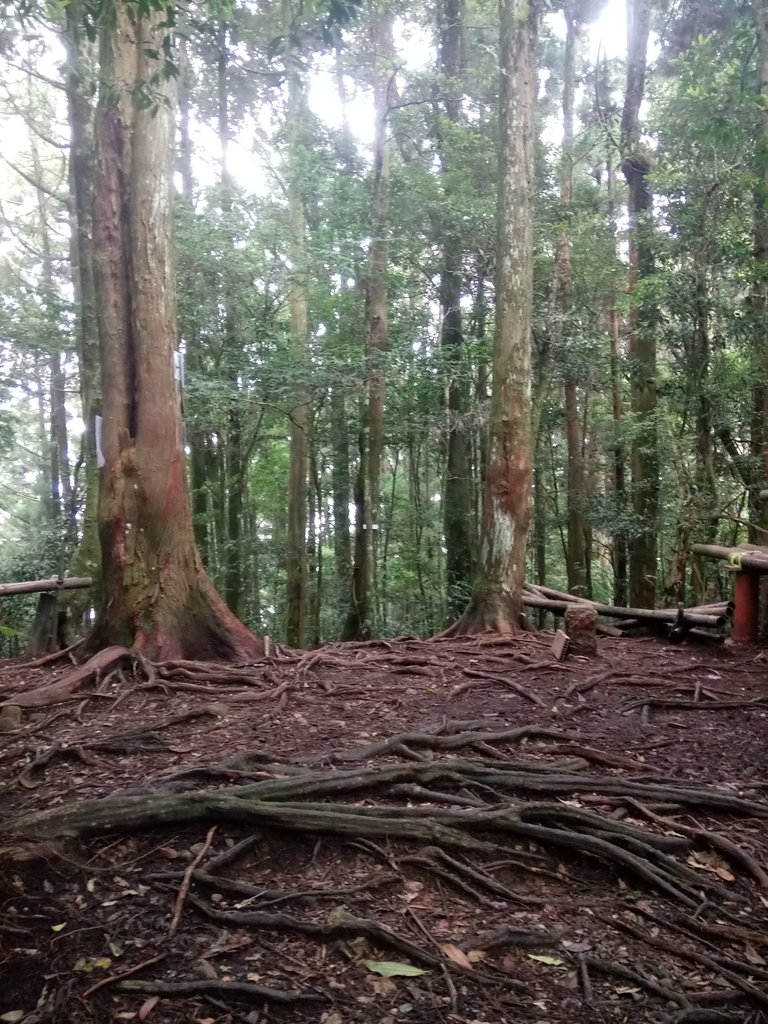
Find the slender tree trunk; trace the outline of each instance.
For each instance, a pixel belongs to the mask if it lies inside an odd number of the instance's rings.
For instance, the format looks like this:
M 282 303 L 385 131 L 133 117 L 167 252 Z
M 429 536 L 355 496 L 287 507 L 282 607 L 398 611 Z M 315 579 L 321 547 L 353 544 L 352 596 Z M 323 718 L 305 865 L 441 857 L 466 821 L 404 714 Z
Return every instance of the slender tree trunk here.
M 544 457 L 543 445 L 538 444 L 536 450 L 536 457 L 533 471 L 534 517 L 534 532 L 535 572 L 536 581 L 539 585 L 546 586 L 547 578 L 547 515 L 545 481 L 545 471 L 542 464 Z M 540 630 L 544 628 L 545 618 L 546 613 L 544 609 L 537 609 L 537 619 Z
M 473 334 L 479 350 L 475 391 L 475 399 L 478 407 L 484 410 L 488 397 L 488 362 L 486 348 L 488 309 L 486 290 L 488 272 L 487 259 L 483 254 L 478 254 L 476 292 L 473 307 Z M 473 540 L 473 550 L 478 550 L 481 531 L 482 515 L 483 486 L 486 478 L 488 459 L 488 435 L 486 429 L 480 428 L 476 433 L 477 461 L 475 467 L 473 506 L 474 533 Z
M 563 85 L 563 133 L 560 178 L 560 219 L 564 226 L 559 237 L 555 257 L 553 291 L 554 321 L 559 338 L 556 347 L 561 351 L 564 362 L 564 401 L 566 418 L 568 538 L 567 572 L 569 591 L 586 597 L 588 591 L 588 575 L 585 512 L 585 486 L 577 380 L 582 369 L 575 364 L 577 358 L 567 350 L 567 339 L 571 332 L 574 282 L 572 261 L 571 220 L 573 164 L 573 134 L 575 79 L 575 63 L 578 29 L 572 0 L 567 0 L 565 7 L 566 33 Z
M 376 635 L 379 616 L 373 613 L 378 609 L 378 559 L 381 497 L 380 492 L 381 469 L 384 443 L 384 411 L 385 381 L 384 358 L 388 348 L 389 188 L 391 146 L 387 131 L 389 107 L 388 90 L 394 62 L 392 37 L 393 17 L 391 11 L 379 10 L 374 17 L 372 40 L 375 58 L 373 83 L 375 124 L 374 161 L 373 235 L 370 248 L 366 327 L 366 343 L 369 371 L 368 415 L 369 419 L 368 450 L 368 498 L 366 524 L 370 570 L 369 575 L 371 590 L 371 634 Z
M 230 392 L 227 422 L 225 454 L 226 474 L 226 533 L 224 583 L 223 594 L 228 605 L 235 615 L 240 615 L 243 592 L 241 533 L 244 486 L 244 475 L 239 376 L 236 365 L 242 345 L 239 328 L 237 306 L 238 300 L 231 274 L 225 266 L 223 287 L 224 297 L 224 360 Z M 232 226 L 233 196 L 234 186 L 229 169 L 229 141 L 230 137 L 228 67 L 229 63 L 228 28 L 226 22 L 220 22 L 217 29 L 217 114 L 220 151 L 220 182 L 222 215 L 225 223 L 224 234 L 230 251 L 234 251 L 234 234 Z
M 464 0 L 443 0 L 438 9 L 439 29 L 438 65 L 442 77 L 443 109 L 436 111 L 437 137 L 441 164 L 443 196 L 447 224 L 443 228 L 441 277 L 440 281 L 441 343 L 448 375 L 446 401 L 448 435 L 445 482 L 443 497 L 443 525 L 446 553 L 447 616 L 453 621 L 465 608 L 473 577 L 473 541 L 470 512 L 471 499 L 468 437 L 465 422 L 468 403 L 468 376 L 465 361 L 461 306 L 463 259 L 463 241 L 453 222 L 459 202 L 451 174 L 451 148 L 455 143 L 455 131 L 462 121 L 463 32 Z
M 389 189 L 390 143 L 388 136 L 388 91 L 393 61 L 392 25 L 394 16 L 389 11 L 377 10 L 373 15 L 372 38 L 374 61 L 373 71 L 374 115 L 375 121 L 372 226 L 366 299 L 365 350 L 368 379 L 367 423 L 360 430 L 364 481 L 357 480 L 355 487 L 356 529 L 354 549 L 355 557 L 352 600 L 343 633 L 345 639 L 369 639 L 376 631 L 375 612 L 377 600 L 377 562 L 380 509 L 380 483 L 384 433 L 384 407 L 385 385 L 384 359 L 388 346 Z
M 331 477 L 333 496 L 334 529 L 333 535 L 337 590 L 340 599 L 346 600 L 350 592 L 352 559 L 349 510 L 350 496 L 350 462 L 349 439 L 346 403 L 344 392 L 340 386 L 333 386 L 331 390 L 330 406 L 331 448 Z
M 626 532 L 622 524 L 625 520 L 627 507 L 625 461 L 625 452 L 621 436 L 623 420 L 623 409 L 620 340 L 620 318 L 616 303 L 616 296 L 612 295 L 608 313 L 612 407 L 614 436 L 612 456 L 612 471 L 615 508 L 614 518 L 620 525 L 614 530 L 612 539 L 614 590 L 614 605 L 625 606 L 628 600 L 628 558 Z M 612 235 L 617 245 L 615 169 L 610 158 L 607 163 L 607 179 L 609 214 Z
M 653 236 L 653 199 L 648 180 L 650 163 L 640 144 L 640 109 L 644 93 L 650 16 L 650 0 L 627 0 L 628 41 L 627 78 L 622 123 L 622 168 L 628 187 L 630 290 L 633 300 L 630 318 L 629 346 L 632 413 L 636 423 L 631 452 L 633 509 L 635 521 L 629 552 L 630 584 L 630 602 L 633 606 L 654 607 L 657 585 L 657 539 L 659 508 L 659 467 L 656 413 L 656 329 L 657 313 L 653 300 L 640 292 L 639 285 L 654 273 Z
M 333 535 L 337 604 L 346 613 L 352 601 L 352 548 L 350 514 L 351 486 L 350 473 L 350 429 L 346 391 L 345 371 L 349 373 L 349 360 L 346 354 L 348 342 L 347 334 L 352 335 L 356 325 L 340 319 L 338 339 L 340 343 L 339 368 L 339 380 L 332 385 L 330 391 L 331 475 L 333 498 Z M 354 174 L 355 141 L 349 125 L 342 63 L 337 49 L 335 67 L 338 96 L 342 114 L 343 158 L 343 173 L 350 177 Z M 352 289 L 342 286 L 342 295 L 352 297 Z
M 91 85 L 95 79 L 92 46 L 85 38 L 81 0 L 73 0 L 63 8 L 64 29 L 62 36 L 66 52 L 66 76 L 65 81 L 70 135 L 69 174 L 71 237 L 70 246 L 73 287 L 77 318 L 75 331 L 81 408 L 85 430 L 83 439 L 84 461 L 84 494 L 79 541 L 68 566 L 72 576 L 90 576 L 96 582 L 90 591 L 69 591 L 59 596 L 59 604 L 78 626 L 86 610 L 99 599 L 101 558 L 97 518 L 99 480 L 97 466 L 95 419 L 101 410 L 101 396 L 98 328 L 96 314 L 92 235 L 94 160 L 94 108 Z
M 304 154 L 304 132 L 306 101 L 294 52 L 288 53 L 288 143 L 289 151 L 288 190 L 290 257 L 292 267 L 289 300 L 291 332 L 291 360 L 295 375 L 291 415 L 286 574 L 286 641 L 292 647 L 303 647 L 307 612 L 307 490 L 311 404 L 307 375 L 308 310 L 304 194 L 303 176 L 306 172 Z
M 353 489 L 355 520 L 351 602 L 342 632 L 342 640 L 347 641 L 370 638 L 370 615 L 369 608 L 370 592 L 368 546 L 365 528 L 366 506 L 366 462 L 367 440 L 364 426 L 365 420 L 365 412 L 361 406 L 358 439 L 358 460 Z
M 491 627 L 501 631 L 516 630 L 521 612 L 532 473 L 531 398 L 531 327 L 533 303 L 533 253 L 534 119 L 537 77 L 535 57 L 538 5 L 530 0 L 500 0 L 500 123 L 498 232 L 496 278 L 496 318 L 489 437 L 489 458 L 485 486 L 481 548 L 481 570 L 470 605 L 456 625 L 457 632 Z
M 46 341 L 50 348 L 48 360 L 49 406 L 50 416 L 48 450 L 51 493 L 51 509 L 58 540 L 58 572 L 64 572 L 69 552 L 76 539 L 76 510 L 71 482 L 65 398 L 66 380 L 58 347 L 60 324 L 58 295 L 54 281 L 54 269 L 50 233 L 50 196 L 45 192 L 44 170 L 39 154 L 36 136 L 32 132 L 30 139 L 34 178 L 37 183 L 36 192 L 40 246 L 42 297 L 47 324 Z
M 697 252 L 694 257 L 694 317 L 689 364 L 694 390 L 693 398 L 696 429 L 696 511 L 694 522 L 697 536 L 703 543 L 714 543 L 717 536 L 717 499 L 718 489 L 714 461 L 714 445 L 710 389 L 710 363 L 711 353 L 709 299 L 707 272 L 702 252 Z M 706 603 L 706 560 L 694 554 L 691 559 L 691 583 L 694 603 Z
M 104 402 L 102 445 L 105 463 L 101 473 L 99 521 L 104 571 L 103 597 L 92 642 L 130 645 L 155 658 L 249 657 L 263 650 L 263 644 L 249 633 L 228 610 L 205 573 L 195 545 L 185 465 L 180 394 L 174 377 L 173 356 L 177 334 L 172 246 L 172 137 L 175 97 L 173 81 L 156 76 L 157 104 L 135 104 L 135 97 L 158 70 L 153 51 L 162 52 L 165 11 L 137 18 L 132 9 L 115 2 L 104 9 L 101 25 L 101 92 L 97 111 L 93 235 L 99 259 L 95 264 Z
M 211 527 L 211 502 L 209 492 L 212 482 L 209 478 L 212 461 L 209 455 L 210 437 L 205 430 L 190 423 L 187 430 L 187 439 L 190 450 L 190 474 L 194 535 L 204 562 L 210 568 L 214 564 L 213 541 L 214 531 Z M 190 114 L 192 79 L 189 63 L 186 39 L 180 38 L 177 46 L 179 70 L 178 103 L 179 110 L 178 169 L 182 185 L 181 194 L 185 216 L 193 217 L 195 184 L 192 162 L 192 144 L 190 130 Z M 204 371 L 197 321 L 193 315 L 181 325 L 186 344 L 186 360 L 189 373 L 203 375 Z

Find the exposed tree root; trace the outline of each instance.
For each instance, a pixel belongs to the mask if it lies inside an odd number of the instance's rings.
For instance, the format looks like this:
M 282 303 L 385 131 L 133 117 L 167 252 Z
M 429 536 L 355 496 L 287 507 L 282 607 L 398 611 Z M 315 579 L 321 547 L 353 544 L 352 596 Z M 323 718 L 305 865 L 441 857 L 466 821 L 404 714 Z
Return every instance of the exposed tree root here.
M 105 739 L 86 741 L 79 741 L 69 744 L 58 743 L 43 751 L 38 752 L 33 759 L 17 777 L 16 781 L 27 788 L 33 788 L 38 784 L 33 781 L 34 774 L 40 769 L 49 765 L 58 758 L 70 758 L 75 759 L 86 765 L 94 765 L 98 761 L 90 753 L 133 753 L 141 751 L 163 751 L 169 749 L 170 744 L 157 735 L 159 731 L 203 717 L 210 716 L 219 717 L 223 707 L 211 704 L 158 721 L 144 728 L 113 735 Z
M 259 1006 L 266 1002 L 281 1004 L 324 1001 L 327 997 L 321 994 L 287 990 L 278 990 L 250 983 L 212 980 L 194 980 L 175 982 L 126 980 L 117 982 L 116 987 L 124 992 L 163 996 L 167 998 L 181 998 L 189 996 L 219 996 L 230 1002 Z
M 713 970 L 727 980 L 736 988 L 741 991 L 764 1010 L 768 1007 L 768 992 L 761 989 L 748 980 L 749 977 L 762 974 L 768 979 L 768 972 L 761 972 L 753 965 L 722 956 L 712 956 L 688 949 L 684 945 L 670 941 L 656 935 L 649 935 L 622 918 L 612 917 L 603 919 L 608 924 L 655 948 L 671 955 L 685 959 Z
M 115 984 L 138 973 L 143 970 L 160 962 L 166 958 L 168 954 L 164 952 L 152 957 L 117 974 L 102 979 L 91 986 L 83 993 L 83 998 L 87 999 L 102 988 Z
M 297 890 L 288 892 L 282 890 L 270 889 L 231 879 L 219 874 L 213 874 L 208 870 L 193 870 L 191 878 L 195 883 L 216 891 L 247 899 L 258 898 L 260 908 L 272 907 L 287 903 L 313 903 L 318 900 L 352 899 L 372 890 L 388 886 L 401 880 L 399 875 L 381 875 L 368 879 L 356 886 L 327 889 L 318 888 Z M 180 876 L 178 872 L 163 872 L 146 876 L 148 881 L 168 882 L 178 880 Z
M 0 703 L 0 707 L 10 704 L 23 707 L 43 707 L 74 699 L 91 681 L 95 681 L 97 685 L 104 673 L 108 673 L 119 664 L 129 662 L 133 655 L 127 648 L 112 646 L 100 651 L 83 664 L 59 679 L 53 682 L 29 691 L 18 693 Z
M 585 955 L 582 959 L 585 968 L 590 968 L 604 974 L 615 976 L 639 985 L 651 993 L 684 1008 L 689 1005 L 689 1000 L 684 995 L 658 983 L 639 972 L 631 969 L 615 961 L 607 961 L 592 955 Z
M 562 772 L 541 764 L 449 759 L 341 769 L 303 771 L 207 792 L 175 793 L 166 791 L 124 794 L 41 811 L 3 823 L 2 832 L 33 838 L 116 831 L 195 821 L 246 823 L 264 828 L 358 837 L 395 837 L 429 846 L 418 855 L 425 867 L 477 898 L 482 890 L 509 899 L 518 898 L 481 869 L 435 851 L 434 847 L 481 852 L 496 849 L 494 836 L 510 835 L 616 865 L 660 892 L 692 908 L 699 904 L 702 890 L 729 899 L 731 892 L 674 856 L 689 849 L 693 841 L 711 841 L 709 834 L 695 828 L 682 835 L 664 835 L 568 805 L 521 802 L 520 795 L 572 796 L 584 790 L 622 799 L 641 811 L 654 803 L 767 818 L 768 805 L 719 790 Z M 508 737 L 511 730 L 463 730 L 452 735 L 413 734 L 407 742 L 440 749 L 488 738 Z M 402 786 L 419 787 L 429 799 L 429 805 L 333 803 L 327 801 L 366 793 L 396 796 Z M 392 739 L 354 753 L 351 760 L 393 750 Z M 743 853 L 730 858 L 757 878 L 754 861 Z M 450 798 L 457 792 L 476 794 L 458 806 Z M 667 828 L 675 825 L 649 811 L 645 816 Z M 493 804 L 483 797 L 489 792 L 496 795 Z M 403 747 L 404 736 L 393 745 Z
M 511 678 L 473 669 L 466 668 L 461 671 L 465 675 L 478 682 L 471 681 L 461 684 L 453 689 L 448 696 L 450 700 L 469 689 L 489 682 L 499 684 L 511 690 L 539 707 L 546 707 L 546 703 L 534 692 L 522 686 Z
M 763 889 L 768 889 L 768 873 L 749 853 L 726 837 L 708 830 L 685 825 L 656 814 L 643 804 L 630 797 L 624 797 L 624 803 L 655 823 L 696 839 L 704 844 L 725 854 L 744 868 L 751 874 Z
M 81 638 L 62 650 L 56 651 L 35 660 L 19 664 L 15 667 L 20 670 L 26 670 L 38 668 L 53 664 L 60 660 L 67 658 L 85 643 L 85 638 Z
M 731 1013 L 724 1011 L 699 1007 L 688 1007 L 670 1015 L 663 1015 L 660 1024 L 745 1024 L 743 1015 Z
M 718 711 L 751 708 L 768 708 L 768 701 L 764 698 L 757 698 L 746 700 L 701 701 L 695 700 L 665 699 L 643 697 L 625 703 L 621 707 L 622 713 L 627 713 L 638 707 L 659 708 L 693 711 Z
M 298 933 L 326 940 L 365 938 L 380 948 L 389 949 L 429 968 L 440 967 L 444 962 L 441 957 L 422 947 L 375 920 L 356 917 L 340 907 L 323 922 L 305 921 L 284 914 L 260 911 L 236 911 L 222 910 L 191 895 L 190 903 L 205 917 L 213 921 L 238 928 L 246 927 L 269 931 Z M 455 965 L 456 969 L 464 973 L 464 969 Z

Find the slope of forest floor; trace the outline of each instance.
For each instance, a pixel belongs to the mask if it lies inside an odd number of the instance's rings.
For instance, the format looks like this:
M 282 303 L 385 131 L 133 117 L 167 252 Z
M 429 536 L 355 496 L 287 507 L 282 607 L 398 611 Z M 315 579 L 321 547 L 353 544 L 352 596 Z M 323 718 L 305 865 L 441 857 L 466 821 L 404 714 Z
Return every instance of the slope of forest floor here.
M 306 1024 L 482 1024 L 627 1022 L 735 1024 L 768 1020 L 768 786 L 766 661 L 758 649 L 671 647 L 651 639 L 599 640 L 599 656 L 555 662 L 546 633 L 331 646 L 305 654 L 286 653 L 235 669 L 182 663 L 154 666 L 126 657 L 62 703 L 0 712 L 0 901 L 0 1021 L 30 1024 L 145 1020 L 159 1024 L 256 1024 L 268 1021 Z M 66 675 L 72 665 L 32 668 L 0 663 L 0 698 L 6 703 Z

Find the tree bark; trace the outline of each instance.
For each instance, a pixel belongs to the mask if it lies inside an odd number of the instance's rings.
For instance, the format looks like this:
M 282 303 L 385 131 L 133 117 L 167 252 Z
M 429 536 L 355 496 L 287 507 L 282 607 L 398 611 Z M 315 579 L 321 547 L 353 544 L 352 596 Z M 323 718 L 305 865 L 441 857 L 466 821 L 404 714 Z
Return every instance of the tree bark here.
M 443 0 L 438 9 L 439 29 L 438 64 L 445 98 L 441 108 L 436 111 L 437 138 L 441 167 L 443 204 L 444 208 L 440 288 L 441 344 L 448 377 L 445 400 L 447 419 L 447 449 L 445 479 L 443 494 L 443 525 L 446 553 L 446 577 L 447 611 L 451 621 L 465 608 L 473 577 L 473 532 L 471 526 L 471 488 L 468 438 L 465 423 L 468 401 L 468 375 L 465 360 L 461 305 L 463 260 L 462 238 L 455 222 L 460 203 L 451 174 L 451 156 L 456 130 L 462 123 L 463 28 L 464 0 Z
M 226 542 L 224 552 L 224 597 L 228 606 L 235 615 L 240 615 L 243 595 L 242 552 L 242 513 L 245 484 L 239 375 L 236 364 L 243 346 L 243 341 L 239 327 L 238 302 L 232 271 L 225 266 L 223 286 L 224 296 L 224 356 L 229 392 L 225 454 L 226 466 Z M 232 221 L 234 184 L 229 168 L 229 69 L 228 24 L 222 21 L 217 28 L 217 115 L 220 152 L 220 173 L 221 207 L 224 223 L 224 233 L 230 256 L 235 251 Z
M 532 472 L 531 400 L 531 329 L 533 298 L 533 245 L 534 123 L 536 88 L 535 46 L 537 33 L 538 4 L 529 0 L 500 0 L 500 107 L 499 186 L 496 285 L 496 320 L 494 341 L 488 459 L 484 496 L 480 562 L 481 567 L 470 604 L 454 629 L 459 632 L 490 627 L 500 631 L 516 630 L 521 613 Z
M 560 177 L 560 219 L 564 226 L 558 241 L 555 255 L 553 289 L 554 323 L 564 367 L 564 402 L 566 414 L 568 541 L 567 564 L 568 584 L 570 592 L 584 596 L 588 595 L 588 575 L 585 512 L 585 480 L 582 450 L 583 444 L 579 410 L 577 356 L 567 350 L 568 338 L 573 328 L 572 317 L 574 283 L 570 224 L 573 186 L 573 135 L 576 49 L 579 31 L 573 2 L 567 1 L 565 7 L 566 32 L 563 79 L 563 132 Z
M 288 185 L 289 247 L 292 270 L 289 296 L 291 360 L 295 376 L 290 422 L 290 459 L 288 488 L 286 574 L 286 642 L 291 646 L 300 648 L 304 644 L 307 610 L 307 488 L 309 457 L 309 434 L 311 427 L 311 400 L 307 377 L 308 312 L 304 194 L 305 160 L 303 156 L 306 101 L 295 52 L 290 47 L 286 55 L 288 63 Z
M 347 641 L 370 639 L 370 592 L 368 546 L 365 528 L 366 504 L 366 436 L 364 424 L 364 411 L 361 407 L 358 437 L 358 451 L 359 455 L 353 488 L 353 497 L 355 516 L 355 522 L 351 598 L 349 608 L 342 632 L 342 640 Z
M 83 437 L 84 467 L 84 496 L 79 541 L 70 561 L 69 570 L 73 575 L 89 575 L 98 581 L 100 576 L 100 553 L 97 516 L 99 479 L 97 465 L 95 417 L 101 410 L 101 394 L 92 237 L 94 164 L 94 107 L 91 86 L 95 76 L 93 47 L 85 38 L 81 0 L 73 0 L 64 7 L 64 29 L 62 36 L 66 52 L 66 90 L 70 137 L 69 160 L 69 185 L 71 200 L 71 236 L 70 247 L 74 298 L 77 311 L 76 342 L 81 409 L 85 429 Z M 97 582 L 89 595 L 73 595 L 61 603 L 77 626 L 98 594 Z
M 630 601 L 634 605 L 654 607 L 657 587 L 657 541 L 659 506 L 659 466 L 656 415 L 656 330 L 657 312 L 653 299 L 642 295 L 638 286 L 654 273 L 653 234 L 653 199 L 648 180 L 650 165 L 647 154 L 642 151 L 640 136 L 640 109 L 644 93 L 650 17 L 650 0 L 627 0 L 628 45 L 626 88 L 621 129 L 623 172 L 628 185 L 629 253 L 629 288 L 633 301 L 630 317 L 629 347 L 631 392 L 631 408 L 636 424 L 631 453 L 633 510 L 635 522 L 629 547 Z
M 615 289 L 609 302 L 608 317 L 613 430 L 612 463 L 612 475 L 614 502 L 614 519 L 619 525 L 614 529 L 612 541 L 614 604 L 625 605 L 628 598 L 628 560 L 626 530 L 624 526 L 627 505 L 624 445 L 621 436 L 623 421 L 623 407 L 620 338 L 620 319 Z M 615 246 L 617 243 L 616 204 L 616 185 L 614 165 L 609 156 L 606 169 L 610 226 Z
M 368 393 L 366 420 L 360 431 L 363 480 L 357 479 L 355 487 L 356 525 L 352 601 L 343 632 L 345 640 L 370 639 L 376 631 L 378 533 L 380 524 L 380 482 L 384 435 L 384 408 L 385 386 L 384 359 L 388 346 L 389 191 L 390 145 L 388 134 L 389 101 L 388 93 L 393 63 L 393 14 L 380 8 L 374 12 L 371 39 L 373 50 L 373 107 L 375 122 L 373 150 L 374 167 L 371 241 L 370 245 L 365 318 L 365 360 L 367 369 Z
M 175 98 L 173 81 L 158 74 L 149 97 L 145 95 L 154 74 L 163 70 L 151 53 L 162 51 L 165 11 L 136 18 L 133 9 L 114 2 L 104 8 L 100 29 L 101 91 L 97 108 L 93 230 L 97 301 L 104 403 L 99 521 L 103 566 L 103 596 L 92 641 L 94 645 L 131 644 L 151 658 L 245 658 L 263 652 L 263 644 L 248 632 L 228 610 L 205 573 L 194 540 L 184 454 L 180 393 L 174 377 L 174 348 L 177 336 L 174 273 L 172 262 L 172 134 Z
M 352 558 L 349 509 L 350 497 L 350 456 L 346 401 L 342 385 L 333 385 L 331 391 L 330 401 L 331 455 L 331 473 L 333 496 L 334 529 L 333 533 L 334 555 L 338 595 L 342 601 L 350 594 Z

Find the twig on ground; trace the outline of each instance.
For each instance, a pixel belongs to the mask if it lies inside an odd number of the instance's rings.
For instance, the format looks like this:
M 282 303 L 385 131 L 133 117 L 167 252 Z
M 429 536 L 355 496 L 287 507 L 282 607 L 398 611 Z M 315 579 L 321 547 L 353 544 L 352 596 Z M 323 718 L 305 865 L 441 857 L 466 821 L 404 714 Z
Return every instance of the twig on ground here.
M 315 1001 L 328 998 L 318 993 L 308 993 L 278 990 L 250 983 L 209 980 L 194 980 L 177 982 L 143 981 L 126 980 L 117 983 L 117 987 L 124 992 L 174 997 L 218 995 L 224 999 L 236 1002 L 258 1005 L 264 1002 L 289 1003 L 304 1001 Z
M 173 934 L 178 927 L 185 902 L 188 896 L 192 878 L 196 869 L 201 862 L 210 846 L 218 826 L 212 826 L 208 831 L 204 843 L 193 860 L 188 866 L 184 874 L 180 888 L 175 902 L 174 909 L 168 932 L 169 936 Z
M 142 970 L 148 967 L 158 963 L 167 958 L 168 953 L 162 952 L 136 965 L 118 973 L 100 980 L 88 988 L 83 994 L 83 998 L 88 998 L 97 991 L 109 985 L 118 983 L 123 980 L 132 976 Z
M 682 1007 L 686 1007 L 690 1004 L 688 998 L 682 994 L 658 983 L 639 972 L 626 967 L 615 961 L 606 961 L 590 954 L 585 954 L 581 961 L 587 968 L 591 968 L 604 974 L 616 976 L 640 985 L 647 990 L 664 999 L 673 1002 Z

